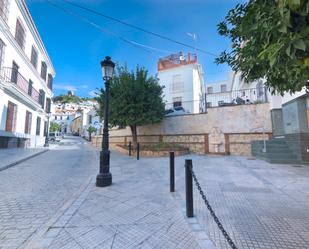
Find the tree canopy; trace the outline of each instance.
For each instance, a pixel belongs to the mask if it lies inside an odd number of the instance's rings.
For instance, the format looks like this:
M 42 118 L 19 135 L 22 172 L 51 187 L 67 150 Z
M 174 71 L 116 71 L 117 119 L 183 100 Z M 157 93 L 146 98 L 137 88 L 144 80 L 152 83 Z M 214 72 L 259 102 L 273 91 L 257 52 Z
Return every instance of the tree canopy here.
M 227 63 L 231 66 L 233 70 L 242 72 L 244 79 L 248 82 L 262 78 L 266 78 L 266 86 L 275 91 L 282 94 L 286 91 L 293 93 L 301 90 L 304 86 L 308 87 L 309 73 L 309 0 L 250 0 L 244 4 L 239 4 L 233 9 L 229 11 L 224 21 L 217 25 L 219 34 L 230 38 L 232 43 L 232 48 L 229 52 L 225 51 L 216 59 L 216 63 Z
M 128 126 L 131 128 L 133 139 L 133 143 L 136 144 L 137 140 L 137 131 L 136 127 L 138 126 L 156 123 L 161 121 L 164 116 L 165 105 L 162 99 L 163 89 L 159 84 L 157 78 L 148 75 L 148 71 L 142 67 L 136 67 L 136 70 L 131 72 L 125 67 L 119 67 L 114 78 L 113 79 L 110 86 L 110 100 L 109 104 L 110 114 L 109 124 L 113 126 L 119 126 L 124 127 Z M 101 93 L 97 100 L 100 106 L 98 113 L 103 119 L 104 97 L 105 93 L 103 89 L 101 89 Z
M 62 95 L 55 96 L 53 99 L 54 102 L 61 102 L 62 104 L 69 103 L 78 103 L 82 102 L 82 99 L 80 97 L 73 95 L 68 95 L 60 94 Z
M 60 131 L 61 127 L 60 124 L 59 124 L 55 122 L 50 122 L 50 129 L 49 127 L 50 132 L 53 132 Z

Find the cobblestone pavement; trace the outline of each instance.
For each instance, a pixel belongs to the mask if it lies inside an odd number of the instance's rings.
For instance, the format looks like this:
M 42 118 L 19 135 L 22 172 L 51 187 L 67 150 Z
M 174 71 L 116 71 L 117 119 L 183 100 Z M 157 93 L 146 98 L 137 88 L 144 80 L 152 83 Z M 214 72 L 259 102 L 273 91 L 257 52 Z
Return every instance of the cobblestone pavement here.
M 52 217 L 55 215 L 56 211 L 72 198 L 72 197 L 89 178 L 94 175 L 98 168 L 95 164 L 97 155 L 88 145 L 84 144 L 84 140 L 73 137 L 65 139 L 60 147 L 50 146 L 54 149 L 24 162 L 13 167 L 0 172 L 0 249 L 23 248 L 34 233 Z
M 238 157 L 192 156 L 194 171 L 217 215 L 236 244 L 238 248 L 260 248 L 304 249 L 309 248 L 309 166 L 287 165 L 276 165 L 251 158 Z M 224 238 L 214 222 L 201 198 L 196 186 L 194 186 L 194 211 L 198 221 L 214 243 L 216 248 L 229 248 Z M 178 175 L 178 191 L 184 199 L 183 170 L 179 170 Z M 178 159 L 182 164 L 184 160 Z

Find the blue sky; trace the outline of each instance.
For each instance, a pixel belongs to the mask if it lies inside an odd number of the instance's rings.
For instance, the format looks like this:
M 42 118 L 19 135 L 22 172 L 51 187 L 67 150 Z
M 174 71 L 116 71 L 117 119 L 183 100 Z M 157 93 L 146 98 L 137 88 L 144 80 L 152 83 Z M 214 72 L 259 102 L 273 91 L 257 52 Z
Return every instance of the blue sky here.
M 147 68 L 151 74 L 155 74 L 158 58 L 168 55 L 168 52 L 154 51 L 148 52 L 143 49 L 130 45 L 113 36 L 108 32 L 112 32 L 129 40 L 133 41 L 162 50 L 174 52 L 195 52 L 190 49 L 146 34 L 141 32 L 83 11 L 66 4 L 61 0 L 52 0 L 68 10 L 86 18 L 108 30 L 107 32 L 103 32 L 75 17 L 54 7 L 44 0 L 25 0 L 45 45 L 56 69 L 56 77 L 54 81 L 54 88 L 55 96 L 70 89 L 75 91 L 76 95 L 85 97 L 91 95 L 95 89 L 103 84 L 99 62 L 107 55 L 111 56 L 114 61 L 120 64 L 127 63 L 129 68 L 134 68 L 138 64 Z M 217 24 L 224 19 L 227 12 L 242 0 L 137 0 L 70 0 L 76 3 L 114 17 L 143 28 L 172 38 L 194 46 L 194 41 L 187 33 L 197 33 L 196 46 L 212 53 L 217 54 L 230 47 L 230 41 L 218 35 L 217 30 Z M 227 65 L 217 65 L 213 62 L 216 57 L 198 52 L 199 60 L 204 69 L 206 82 L 220 81 L 226 79 L 229 69 Z

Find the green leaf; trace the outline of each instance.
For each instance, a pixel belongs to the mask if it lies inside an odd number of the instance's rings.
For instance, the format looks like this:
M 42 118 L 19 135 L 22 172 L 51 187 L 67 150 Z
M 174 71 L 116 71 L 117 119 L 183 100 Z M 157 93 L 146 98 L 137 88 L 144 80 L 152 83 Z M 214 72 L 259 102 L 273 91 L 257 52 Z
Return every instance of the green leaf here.
M 286 54 L 290 57 L 291 53 L 291 45 L 289 44 L 286 50 Z
M 304 41 L 300 39 L 296 39 L 298 40 L 293 41 L 293 46 L 297 49 L 304 51 L 306 50 L 306 45 Z
M 287 25 L 283 23 L 281 23 L 278 27 L 278 31 L 282 33 L 287 33 Z

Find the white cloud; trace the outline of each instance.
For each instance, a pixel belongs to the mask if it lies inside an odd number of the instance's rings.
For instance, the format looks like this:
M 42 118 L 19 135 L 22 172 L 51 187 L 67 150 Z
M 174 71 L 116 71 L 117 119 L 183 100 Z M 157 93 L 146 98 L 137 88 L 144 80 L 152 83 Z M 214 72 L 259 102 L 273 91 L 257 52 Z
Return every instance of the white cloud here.
M 96 91 L 94 90 L 90 91 L 89 90 L 88 95 L 92 97 L 97 97 L 98 95 Z
M 61 90 L 72 91 L 76 91 L 77 89 L 77 87 L 72 85 L 67 84 L 63 84 L 59 83 L 61 84 L 54 84 L 53 87 L 54 89 Z

